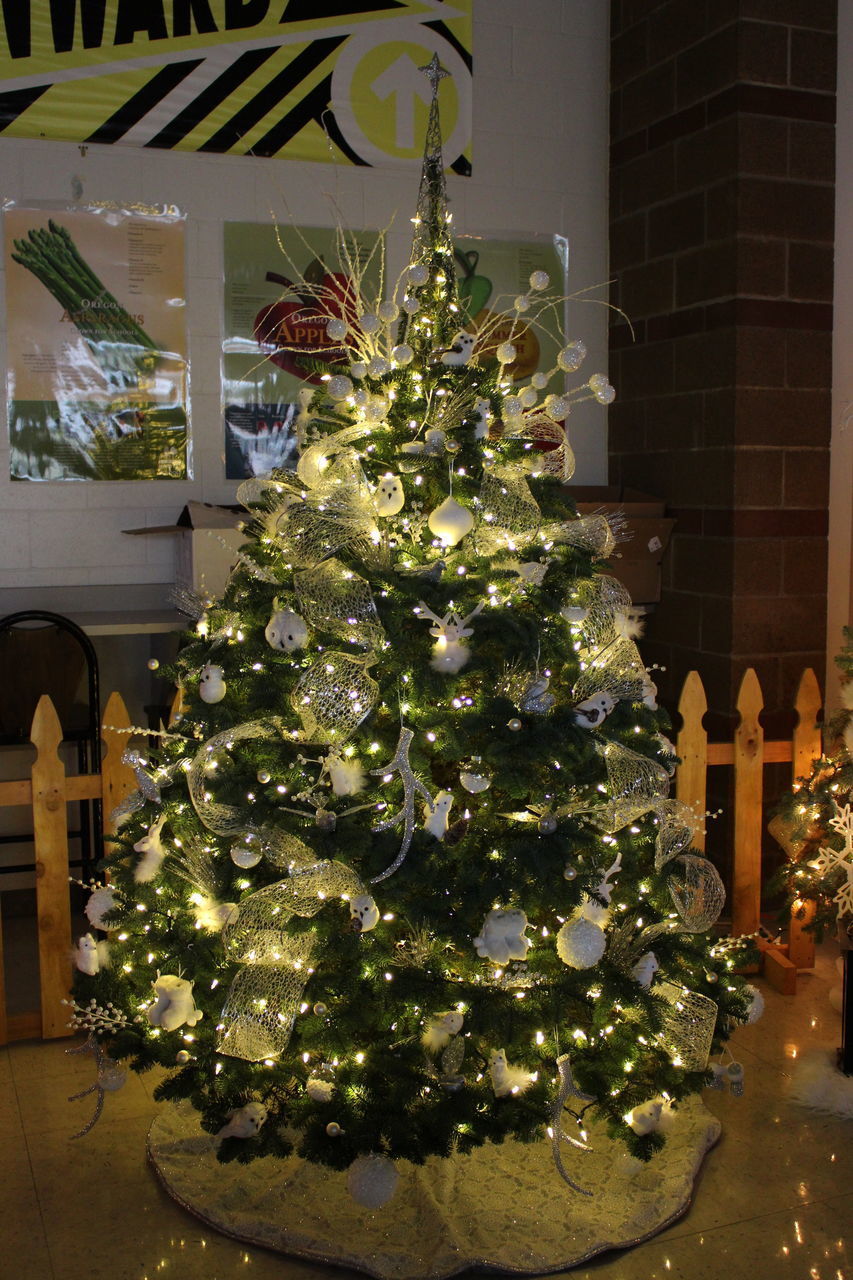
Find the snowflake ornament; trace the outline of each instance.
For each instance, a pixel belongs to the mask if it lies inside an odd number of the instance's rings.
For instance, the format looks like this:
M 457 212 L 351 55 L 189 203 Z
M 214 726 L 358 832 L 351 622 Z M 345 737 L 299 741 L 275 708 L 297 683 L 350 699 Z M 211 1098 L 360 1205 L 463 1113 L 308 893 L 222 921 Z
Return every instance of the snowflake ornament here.
M 823 877 L 840 870 L 844 870 L 845 878 L 832 899 L 838 905 L 839 915 L 853 915 L 853 810 L 849 804 L 839 808 L 837 815 L 829 820 L 829 825 L 842 837 L 843 845 L 839 851 L 827 846 L 823 846 L 816 857 L 809 865 Z

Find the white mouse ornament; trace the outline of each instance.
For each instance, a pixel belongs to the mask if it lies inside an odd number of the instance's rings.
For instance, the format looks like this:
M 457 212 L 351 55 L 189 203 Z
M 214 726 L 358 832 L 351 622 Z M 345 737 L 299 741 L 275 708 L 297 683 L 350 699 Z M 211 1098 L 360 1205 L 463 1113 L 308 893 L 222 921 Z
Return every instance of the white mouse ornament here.
M 388 473 L 380 479 L 373 496 L 375 510 L 378 517 L 386 517 L 398 514 L 403 508 L 405 504 L 405 493 L 400 477 Z
M 288 608 L 281 608 L 278 598 L 274 598 L 272 607 L 273 611 L 264 633 L 267 643 L 274 649 L 290 653 L 305 647 L 308 637 L 308 628 L 304 619 L 296 612 Z
M 369 893 L 362 893 L 353 898 L 350 903 L 350 915 L 352 927 L 356 932 L 364 933 L 374 929 L 380 918 L 379 909 L 375 901 Z
M 258 1101 L 251 1101 L 233 1112 L 227 1122 L 218 1132 L 217 1137 L 221 1138 L 232 1137 L 244 1139 L 256 1136 L 267 1119 L 267 1109 L 264 1104 Z
M 225 696 L 227 686 L 224 680 L 222 667 L 215 664 L 207 663 L 202 669 L 199 680 L 199 697 L 208 704 L 214 704 L 220 702 Z
M 523 933 L 528 926 L 528 920 L 523 910 L 516 908 L 493 908 L 486 916 L 480 934 L 472 940 L 480 958 L 486 958 L 497 964 L 505 965 L 511 960 L 524 960 L 532 943 Z
M 142 855 L 134 868 L 134 878 L 137 883 L 148 883 L 156 877 L 168 852 L 160 837 L 167 816 L 163 814 L 133 846 L 134 851 Z
M 489 401 L 479 396 L 474 403 L 473 417 L 474 423 L 474 439 L 481 440 L 488 436 L 491 413 L 490 408 Z
M 154 983 L 155 998 L 145 1011 L 150 1025 L 160 1027 L 166 1031 L 173 1031 L 184 1025 L 193 1026 L 203 1017 L 203 1012 L 195 1007 L 192 993 L 193 983 L 176 975 L 168 974 L 158 975 Z

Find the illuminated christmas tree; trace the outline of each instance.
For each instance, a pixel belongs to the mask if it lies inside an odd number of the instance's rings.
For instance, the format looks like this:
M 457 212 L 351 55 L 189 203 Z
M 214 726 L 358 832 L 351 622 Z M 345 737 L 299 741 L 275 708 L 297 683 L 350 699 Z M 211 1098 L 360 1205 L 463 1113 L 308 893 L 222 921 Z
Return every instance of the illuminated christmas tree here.
M 557 367 L 514 381 L 515 335 L 560 323 L 565 304 L 540 270 L 514 301 L 509 339 L 461 325 L 434 93 L 411 257 L 395 286 L 370 297 L 340 234 L 349 291 L 301 281 L 341 359 L 305 365 L 322 382 L 302 400 L 298 425 L 305 441 L 296 470 L 245 481 L 246 542 L 225 594 L 202 611 L 176 662 L 184 711 L 153 752 L 135 760 L 140 784 L 88 913 L 94 927 L 111 930 L 108 967 L 93 942 L 83 947 L 75 995 L 77 1016 L 114 1058 L 171 1068 L 158 1096 L 191 1101 L 224 1160 L 298 1154 L 340 1170 L 368 1160 L 373 1204 L 393 1194 L 394 1162 L 469 1151 L 489 1141 L 552 1139 L 558 1169 L 578 1187 L 560 1139 L 584 1146 L 583 1117 L 593 1105 L 632 1152 L 646 1159 L 663 1144 L 659 1115 L 710 1080 L 709 1057 L 750 1010 L 751 992 L 732 974 L 733 958 L 706 937 L 724 902 L 718 873 L 690 844 L 700 818 L 667 795 L 675 760 L 637 643 L 629 594 L 606 570 L 615 535 L 605 515 L 577 517 L 563 484 L 574 468 L 565 420 L 582 399 L 608 404 L 615 394 L 603 374 L 583 374 L 584 342 L 561 334 Z

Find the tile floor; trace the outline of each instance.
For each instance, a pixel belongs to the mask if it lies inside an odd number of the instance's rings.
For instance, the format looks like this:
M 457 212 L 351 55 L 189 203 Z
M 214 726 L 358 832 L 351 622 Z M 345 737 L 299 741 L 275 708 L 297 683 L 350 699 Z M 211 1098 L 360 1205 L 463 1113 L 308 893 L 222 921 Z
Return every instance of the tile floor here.
M 69 1041 L 13 1044 L 0 1053 L 0 1276 L 13 1280 L 201 1280 L 343 1280 L 356 1274 L 300 1262 L 216 1235 L 178 1207 L 160 1187 L 145 1158 L 145 1135 L 154 1111 L 151 1079 L 131 1077 L 122 1091 L 107 1097 L 103 1118 L 87 1138 L 69 1142 L 69 1135 L 90 1116 L 91 1098 L 70 1104 L 65 1098 L 92 1081 L 91 1059 L 65 1056 Z M 656 1238 L 631 1250 L 611 1254 L 571 1272 L 572 1280 L 833 1280 L 853 1280 L 853 1121 L 817 1115 L 786 1100 L 786 1090 L 798 1056 L 814 1047 L 833 1047 L 839 1036 L 839 1020 L 827 1001 L 835 947 L 824 945 L 814 974 L 801 976 L 797 997 L 781 997 L 761 983 L 768 1009 L 760 1023 L 737 1031 L 732 1047 L 747 1069 L 744 1097 L 708 1090 L 704 1101 L 723 1123 L 723 1137 L 707 1157 L 688 1214 Z

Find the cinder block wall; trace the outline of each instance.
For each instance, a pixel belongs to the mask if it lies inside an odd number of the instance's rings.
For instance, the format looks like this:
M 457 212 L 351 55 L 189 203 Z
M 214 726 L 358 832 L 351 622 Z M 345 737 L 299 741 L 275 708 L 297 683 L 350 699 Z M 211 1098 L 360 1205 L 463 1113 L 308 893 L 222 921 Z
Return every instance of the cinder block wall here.
M 611 480 L 641 486 L 665 498 L 679 525 L 666 564 L 664 597 L 648 628 L 647 657 L 668 667 L 660 686 L 671 703 L 689 669 L 699 668 L 717 717 L 729 720 L 743 670 L 754 665 L 765 693 L 768 728 L 785 719 L 774 714 L 791 704 L 799 672 L 810 664 L 822 675 L 825 644 L 827 504 L 829 461 L 833 267 L 836 10 L 834 0 L 722 0 L 709 6 L 688 0 L 615 0 L 612 6 L 611 193 L 611 272 L 616 281 L 613 300 L 627 312 L 634 330 L 618 315 L 611 325 L 611 377 L 620 394 L 611 412 Z

